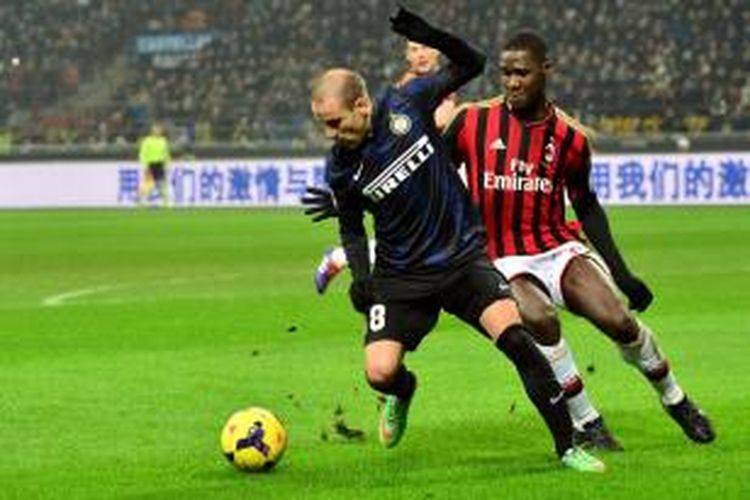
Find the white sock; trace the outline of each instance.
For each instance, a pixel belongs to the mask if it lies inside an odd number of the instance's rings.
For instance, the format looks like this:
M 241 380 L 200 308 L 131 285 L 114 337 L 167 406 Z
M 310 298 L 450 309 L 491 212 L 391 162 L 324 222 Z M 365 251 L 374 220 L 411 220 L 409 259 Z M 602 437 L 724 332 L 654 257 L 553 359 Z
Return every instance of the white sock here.
M 348 266 L 348 261 L 343 247 L 338 246 L 333 249 L 330 254 L 330 258 L 334 265 L 341 268 Z M 376 254 L 375 250 L 376 248 L 376 242 L 373 238 L 368 241 L 368 246 L 370 263 L 372 264 L 375 262 Z
M 537 345 L 551 365 L 557 381 L 562 387 L 565 393 L 568 410 L 575 427 L 582 431 L 584 424 L 594 420 L 600 416 L 598 412 L 593 406 L 588 398 L 584 385 L 574 361 L 572 354 L 563 338 L 557 344 L 550 346 Z
M 336 247 L 331 251 L 330 256 L 331 260 L 335 266 L 339 267 L 339 268 L 347 266 L 348 261 L 343 247 Z
M 629 344 L 619 344 L 623 358 L 630 364 L 637 367 L 648 379 L 651 384 L 660 396 L 663 405 L 671 405 L 679 402 L 685 397 L 684 393 L 677 383 L 666 359 L 661 352 L 651 332 L 644 324 L 639 322 L 640 328 L 637 339 Z
M 369 253 L 370 263 L 374 265 L 376 258 L 376 240 L 374 239 L 369 239 L 368 242 Z

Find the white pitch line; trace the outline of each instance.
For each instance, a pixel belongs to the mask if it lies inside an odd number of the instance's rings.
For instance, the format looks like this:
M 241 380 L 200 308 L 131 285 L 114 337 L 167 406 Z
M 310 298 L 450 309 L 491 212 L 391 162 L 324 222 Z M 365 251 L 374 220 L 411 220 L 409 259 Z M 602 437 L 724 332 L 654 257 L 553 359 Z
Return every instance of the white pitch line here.
M 75 298 L 108 291 L 118 287 L 114 285 L 103 285 L 99 286 L 77 289 L 58 294 L 48 297 L 43 300 L 42 305 L 48 307 L 53 307 L 62 305 L 66 301 Z
M 66 301 L 121 288 L 137 286 L 146 286 L 159 285 L 176 286 L 192 283 L 198 283 L 204 281 L 216 282 L 219 281 L 231 281 L 241 276 L 240 273 L 225 273 L 213 277 L 197 278 L 192 278 L 176 277 L 158 281 L 112 285 L 102 285 L 72 290 L 44 298 L 42 302 L 42 306 L 47 307 L 54 307 L 63 305 Z M 121 302 L 131 302 L 135 300 L 125 300 Z M 114 300 L 111 302 L 118 302 Z

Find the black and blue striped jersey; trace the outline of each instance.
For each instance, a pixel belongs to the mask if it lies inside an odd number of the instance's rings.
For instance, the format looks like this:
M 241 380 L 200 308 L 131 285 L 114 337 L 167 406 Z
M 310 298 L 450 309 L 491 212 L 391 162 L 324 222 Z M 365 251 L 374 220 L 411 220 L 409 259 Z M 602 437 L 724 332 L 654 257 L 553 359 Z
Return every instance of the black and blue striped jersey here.
M 444 98 L 478 73 L 475 67 L 463 67 L 458 64 L 450 64 L 433 75 L 412 80 L 401 88 L 389 87 L 375 100 L 369 135 L 357 149 L 352 150 L 337 146 L 333 148 L 327 162 L 326 177 L 338 203 L 342 241 L 362 240 L 365 233 L 363 218 L 364 211 L 372 212 L 377 245 L 374 275 L 429 273 L 444 271 L 483 253 L 486 241 L 485 229 L 455 168 L 452 164 L 433 121 L 433 111 Z

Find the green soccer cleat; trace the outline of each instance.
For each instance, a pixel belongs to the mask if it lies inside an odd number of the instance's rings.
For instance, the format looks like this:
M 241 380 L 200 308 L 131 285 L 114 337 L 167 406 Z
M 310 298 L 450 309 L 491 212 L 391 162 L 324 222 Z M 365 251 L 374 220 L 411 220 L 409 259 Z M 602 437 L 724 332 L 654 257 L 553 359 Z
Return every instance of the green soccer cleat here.
M 564 467 L 581 472 L 595 472 L 600 473 L 605 471 L 606 467 L 604 463 L 580 447 L 574 447 L 568 449 L 561 458 L 561 462 Z
M 379 438 L 381 443 L 387 448 L 391 448 L 397 445 L 403 435 L 407 425 L 407 419 L 411 398 L 407 400 L 403 400 L 393 395 L 385 395 L 383 401 L 381 412 L 379 427 Z

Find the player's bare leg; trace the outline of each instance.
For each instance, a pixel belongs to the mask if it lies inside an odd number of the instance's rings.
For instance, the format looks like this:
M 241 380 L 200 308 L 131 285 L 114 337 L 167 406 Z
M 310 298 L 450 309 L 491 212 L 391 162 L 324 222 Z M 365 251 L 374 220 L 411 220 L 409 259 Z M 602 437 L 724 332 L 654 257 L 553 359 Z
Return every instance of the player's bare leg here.
M 651 331 L 630 312 L 618 295 L 608 277 L 601 268 L 589 259 L 584 257 L 576 257 L 570 263 L 563 277 L 562 287 L 566 302 L 570 311 L 588 319 L 617 344 L 625 361 L 634 366 L 644 375 L 658 394 L 661 402 L 667 412 L 693 441 L 704 443 L 710 442 L 716 437 L 709 420 L 691 401 L 678 384 L 666 358 L 661 352 Z
M 572 354 L 561 334 L 560 322 L 555 305 L 550 298 L 530 276 L 522 275 L 511 280 L 512 291 L 518 302 L 518 306 L 524 323 L 529 329 L 537 345 L 548 361 L 558 382 L 563 388 L 567 405 L 574 427 L 574 440 L 577 445 L 619 452 L 623 448 L 608 429 L 603 418 L 588 398 L 583 381 Z
M 533 341 L 527 329 L 522 325 L 520 315 L 515 302 L 511 299 L 497 300 L 485 309 L 479 319 L 480 325 L 502 352 L 514 363 L 529 398 L 542 416 L 554 440 L 556 451 L 564 466 L 576 470 L 588 472 L 602 472 L 605 468 L 603 463 L 580 448 L 574 446 L 572 422 L 566 406 L 564 394 L 549 364 Z
M 383 396 L 379 426 L 379 437 L 382 444 L 387 448 L 395 447 L 401 439 L 406 429 L 409 408 L 416 388 L 416 376 L 411 372 L 407 370 L 402 361 L 404 353 L 404 347 L 400 342 L 389 340 L 378 340 L 367 345 L 365 349 L 365 363 L 367 380 L 371 387 L 380 392 Z

